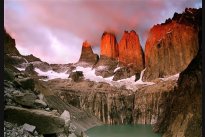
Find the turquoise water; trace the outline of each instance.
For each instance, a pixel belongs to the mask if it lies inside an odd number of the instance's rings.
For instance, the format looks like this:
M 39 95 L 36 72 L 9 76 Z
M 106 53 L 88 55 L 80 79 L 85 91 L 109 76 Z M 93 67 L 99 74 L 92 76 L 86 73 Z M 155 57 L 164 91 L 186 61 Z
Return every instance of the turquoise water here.
M 152 131 L 152 129 L 151 125 L 104 125 L 96 127 L 95 127 L 88 130 L 86 132 L 89 137 L 162 137 L 162 135 L 161 134 L 157 134 Z

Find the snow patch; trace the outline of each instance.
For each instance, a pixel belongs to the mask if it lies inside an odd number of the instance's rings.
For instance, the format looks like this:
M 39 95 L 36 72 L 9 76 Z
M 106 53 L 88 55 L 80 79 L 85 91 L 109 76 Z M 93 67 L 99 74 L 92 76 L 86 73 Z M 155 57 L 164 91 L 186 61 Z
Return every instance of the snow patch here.
M 38 76 L 47 76 L 47 79 L 45 81 L 58 78 L 63 79 L 68 79 L 69 74 L 66 74 L 67 71 L 59 73 L 52 70 L 47 71 L 45 72 L 37 68 L 35 68 L 35 70 L 38 74 Z
M 123 79 L 116 81 L 120 83 L 120 85 L 125 85 L 127 89 L 134 90 L 138 89 L 137 88 L 137 85 L 144 85 L 142 84 L 147 85 L 152 85 L 156 83 L 152 82 L 144 82 L 143 83 L 142 78 L 144 74 L 145 69 L 146 70 L 146 68 L 143 70 L 141 71 L 140 75 L 140 79 L 135 82 L 135 76 L 130 77 L 130 78 Z
M 107 69 L 107 66 L 101 66 L 97 67 L 97 70 L 103 70 Z
M 86 68 L 79 66 L 77 67 L 76 68 L 73 72 L 78 71 L 82 71 L 85 79 L 92 81 L 101 82 L 105 82 L 109 83 L 112 81 L 113 75 L 112 77 L 104 78 L 101 76 L 96 76 L 95 71 L 96 70 L 89 67 L 84 67 Z M 103 68 L 102 66 L 101 68 Z
M 65 111 L 61 114 L 60 118 L 64 119 L 65 121 L 65 125 L 69 125 L 70 118 L 70 114 L 67 110 L 63 110 Z
M 171 80 L 178 80 L 179 76 L 179 73 L 176 74 L 165 78 L 159 78 L 164 81 Z
M 24 59 L 26 63 L 30 63 L 24 58 L 22 59 Z
M 117 67 L 114 71 L 114 74 L 117 70 L 121 69 L 121 67 Z
M 145 67 L 145 69 L 141 71 L 140 75 L 140 79 L 135 82 L 138 84 L 144 84 L 151 85 L 156 83 L 150 82 L 143 82 L 142 80 L 144 73 L 146 69 Z
M 20 71 L 25 71 L 25 68 L 16 67 L 14 67 Z

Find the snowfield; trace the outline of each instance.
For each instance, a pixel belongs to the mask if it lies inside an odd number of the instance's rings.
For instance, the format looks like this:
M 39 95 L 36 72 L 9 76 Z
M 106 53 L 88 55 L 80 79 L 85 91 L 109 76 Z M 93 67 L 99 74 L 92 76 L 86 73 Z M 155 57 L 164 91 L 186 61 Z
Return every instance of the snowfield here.
M 44 79 L 44 81 L 50 80 L 58 78 L 63 79 L 68 79 L 69 75 L 70 74 L 66 74 L 67 71 L 59 73 L 52 70 L 46 71 L 46 72 L 39 70 L 41 69 L 35 68 L 35 70 L 38 74 L 38 76 L 47 76 L 47 79 Z
M 123 86 L 127 88 L 128 89 L 135 91 L 138 87 L 140 85 L 152 85 L 156 83 L 152 82 L 146 82 L 142 81 L 142 78 L 146 69 L 145 68 L 142 72 L 141 70 L 140 78 L 139 80 L 135 82 L 135 76 L 133 76 L 129 78 L 123 79 L 116 81 L 114 81 L 112 80 L 114 76 L 108 77 L 109 78 L 104 78 L 101 76 L 96 76 L 95 71 L 95 69 L 93 69 L 90 67 L 85 67 L 77 66 L 75 70 L 72 72 L 78 71 L 82 71 L 84 76 L 84 79 L 87 80 L 98 82 L 103 82 L 108 83 L 113 86 L 117 87 L 121 87 Z M 63 79 L 68 79 L 69 76 L 70 75 L 65 72 L 67 71 L 59 73 L 52 70 L 47 71 L 45 72 L 37 68 L 35 68 L 35 70 L 38 74 L 40 76 L 45 76 L 48 78 L 46 79 L 41 79 L 45 81 L 46 81 L 58 78 Z M 164 81 L 171 80 L 177 80 L 179 76 L 179 73 L 165 78 L 159 78 Z M 26 69 L 24 68 L 17 68 L 18 70 L 23 71 Z M 115 71 L 121 68 L 117 67 Z M 104 68 L 103 66 L 100 68 Z
M 99 82 L 103 82 L 108 83 L 113 86 L 120 87 L 124 86 L 128 89 L 135 90 L 137 89 L 137 85 L 143 85 L 141 84 L 149 85 L 156 84 L 152 82 L 144 82 L 142 81 L 142 77 L 144 73 L 145 69 L 141 72 L 140 78 L 139 80 L 135 82 L 135 76 L 133 76 L 129 78 L 123 79 L 116 81 L 114 81 L 112 80 L 114 76 L 108 77 L 109 78 L 104 78 L 101 76 L 96 76 L 95 71 L 95 69 L 90 68 L 86 68 L 78 66 L 75 71 L 82 71 L 84 75 L 84 78 L 91 81 Z

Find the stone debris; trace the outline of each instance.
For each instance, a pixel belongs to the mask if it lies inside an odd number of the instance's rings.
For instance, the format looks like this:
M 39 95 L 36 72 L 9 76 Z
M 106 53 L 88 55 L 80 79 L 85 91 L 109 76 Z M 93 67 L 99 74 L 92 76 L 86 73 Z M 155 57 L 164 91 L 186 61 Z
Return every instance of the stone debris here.
M 24 125 L 17 126 L 17 124 L 9 123 L 11 122 L 4 121 L 4 137 L 43 137 L 43 135 L 39 134 L 36 130 L 35 132 L 35 128 L 34 130 L 32 125 L 27 126 L 29 125 L 25 123 Z M 27 131 L 27 129 L 29 130 L 31 130 L 29 131 Z M 32 130 L 34 131 L 32 132 L 30 132 Z M 30 128 L 31 127 L 33 128 Z
M 34 94 L 32 93 L 21 93 L 21 94 L 14 96 L 14 101 L 23 106 L 32 107 L 34 106 L 35 99 L 38 97 Z
M 64 110 L 64 111 L 61 115 L 60 117 L 65 120 L 65 125 L 68 125 L 70 120 L 70 113 L 68 111 Z
M 33 133 L 36 128 L 36 126 L 30 125 L 26 123 L 23 125 L 23 129 L 26 131 Z

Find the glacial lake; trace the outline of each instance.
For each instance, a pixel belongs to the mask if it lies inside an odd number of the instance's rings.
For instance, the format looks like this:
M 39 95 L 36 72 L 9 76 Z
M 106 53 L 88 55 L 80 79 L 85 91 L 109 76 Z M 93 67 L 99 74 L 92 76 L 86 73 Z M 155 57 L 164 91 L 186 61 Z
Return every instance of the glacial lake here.
M 142 125 L 136 124 L 138 125 L 104 125 L 95 127 L 88 130 L 86 132 L 89 137 L 162 137 L 162 135 L 153 132 L 152 129 L 151 125 Z

